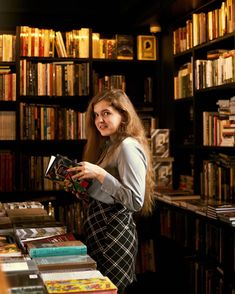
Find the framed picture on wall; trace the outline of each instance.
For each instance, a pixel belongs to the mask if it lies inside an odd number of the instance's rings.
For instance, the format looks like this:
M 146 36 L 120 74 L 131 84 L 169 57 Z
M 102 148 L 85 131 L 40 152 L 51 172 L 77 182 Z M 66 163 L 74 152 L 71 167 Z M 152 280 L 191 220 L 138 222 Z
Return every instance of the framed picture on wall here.
M 140 60 L 156 60 L 157 58 L 157 43 L 156 36 L 152 35 L 138 35 L 137 38 L 137 59 Z

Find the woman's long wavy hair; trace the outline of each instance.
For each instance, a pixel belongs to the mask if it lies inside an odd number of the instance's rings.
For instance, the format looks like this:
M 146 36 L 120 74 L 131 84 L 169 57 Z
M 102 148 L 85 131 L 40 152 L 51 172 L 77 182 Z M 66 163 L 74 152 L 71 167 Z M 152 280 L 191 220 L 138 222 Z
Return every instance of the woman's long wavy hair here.
M 122 115 L 123 119 L 115 137 L 115 142 L 113 142 L 106 157 L 112 157 L 112 155 L 124 138 L 129 137 L 133 137 L 140 143 L 144 150 L 147 158 L 147 163 L 146 186 L 144 205 L 140 212 L 140 215 L 146 216 L 152 213 L 154 202 L 154 185 L 155 187 L 151 153 L 148 140 L 146 136 L 145 130 L 141 120 L 136 111 L 132 103 L 123 90 L 115 89 L 103 91 L 94 96 L 90 102 L 86 114 L 86 130 L 87 142 L 84 151 L 83 159 L 93 163 L 97 163 L 107 144 L 107 137 L 103 137 L 97 129 L 95 125 L 94 106 L 101 101 L 106 101 Z

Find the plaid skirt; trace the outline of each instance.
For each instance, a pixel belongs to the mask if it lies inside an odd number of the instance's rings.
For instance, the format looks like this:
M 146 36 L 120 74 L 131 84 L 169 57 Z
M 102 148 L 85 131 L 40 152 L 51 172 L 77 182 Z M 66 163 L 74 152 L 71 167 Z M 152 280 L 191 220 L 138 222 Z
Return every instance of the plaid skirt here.
M 138 241 L 137 237 L 136 226 L 134 222 L 132 213 L 120 204 L 108 205 L 93 199 L 90 203 L 87 212 L 87 217 L 84 223 L 84 227 L 86 234 L 86 244 L 88 249 L 88 253 L 97 263 L 97 268 L 103 275 L 108 276 L 113 283 L 117 286 L 119 290 L 124 289 L 135 280 L 135 266 L 138 247 Z

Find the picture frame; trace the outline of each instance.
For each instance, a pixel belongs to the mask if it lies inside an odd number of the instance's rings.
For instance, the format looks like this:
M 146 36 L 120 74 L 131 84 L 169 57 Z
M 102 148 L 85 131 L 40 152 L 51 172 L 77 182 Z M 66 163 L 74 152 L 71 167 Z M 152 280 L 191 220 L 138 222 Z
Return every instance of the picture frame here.
M 137 59 L 140 60 L 157 60 L 157 41 L 156 36 L 152 35 L 138 35 L 137 38 Z

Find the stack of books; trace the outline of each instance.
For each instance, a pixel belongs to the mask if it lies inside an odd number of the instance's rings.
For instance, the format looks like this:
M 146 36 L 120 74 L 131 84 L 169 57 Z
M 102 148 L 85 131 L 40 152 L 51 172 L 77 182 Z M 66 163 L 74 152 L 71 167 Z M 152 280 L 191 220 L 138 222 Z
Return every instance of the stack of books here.
M 217 215 L 219 220 L 223 221 L 232 225 L 233 226 L 235 226 L 235 210 L 233 210 L 229 211 L 219 212 Z
M 96 269 L 97 265 L 94 259 L 91 258 L 87 253 L 87 247 L 81 240 L 77 240 L 73 233 L 67 232 L 67 233 L 25 242 L 25 247 L 29 255 L 34 261 L 37 265 L 40 272 L 57 271 L 65 271 L 74 269 L 81 270 Z
M 208 200 L 207 211 L 207 216 L 212 218 L 217 219 L 220 214 L 222 213 L 231 212 L 231 211 L 235 213 L 235 205 L 233 204 L 227 204 L 229 203 L 214 200 L 210 200 L 209 202 Z
M 21 203 L 16 202 L 2 205 L 2 215 L 10 219 L 12 231 L 0 234 L 0 247 L 1 269 L 5 276 L 7 281 L 10 293 L 26 293 L 43 294 L 70 293 L 117 294 L 117 288 L 109 279 L 101 274 L 97 269 L 96 261 L 90 257 L 87 252 L 87 247 L 82 241 L 77 239 L 73 233 L 67 231 L 67 229 L 64 225 L 57 222 L 51 217 L 40 203 L 33 202 Z

